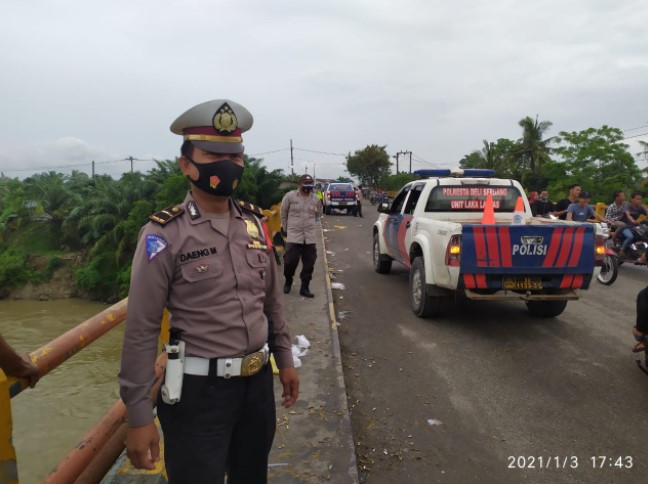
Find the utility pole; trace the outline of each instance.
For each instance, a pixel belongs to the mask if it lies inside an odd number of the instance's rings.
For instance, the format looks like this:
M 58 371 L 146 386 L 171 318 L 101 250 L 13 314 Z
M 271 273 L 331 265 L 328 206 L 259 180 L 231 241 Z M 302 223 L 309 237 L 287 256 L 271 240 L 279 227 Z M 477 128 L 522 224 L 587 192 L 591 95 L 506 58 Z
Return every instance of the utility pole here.
M 396 160 L 396 174 L 400 173 L 399 172 L 399 158 L 400 152 L 398 152 L 394 157 Z
M 317 183 L 316 176 L 316 163 L 313 163 L 313 177 L 315 185 Z
M 397 153 L 397 157 L 401 154 L 405 155 L 409 155 L 409 172 L 411 175 L 412 171 L 412 152 L 410 151 L 401 151 Z
M 129 156 L 130 164 L 130 172 L 133 173 L 133 157 L 131 156 Z
M 96 177 L 95 176 L 95 162 L 96 161 L 92 160 L 92 178 Z
M 290 158 L 291 162 L 290 165 L 291 171 L 291 175 L 294 175 L 294 167 L 293 152 L 293 148 L 292 139 L 290 139 Z

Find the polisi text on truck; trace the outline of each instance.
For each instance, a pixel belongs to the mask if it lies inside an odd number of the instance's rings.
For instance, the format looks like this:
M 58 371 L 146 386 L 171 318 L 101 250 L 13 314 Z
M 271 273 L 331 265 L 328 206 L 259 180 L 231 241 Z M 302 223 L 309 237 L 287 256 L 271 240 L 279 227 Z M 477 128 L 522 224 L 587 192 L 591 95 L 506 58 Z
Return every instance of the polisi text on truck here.
M 546 255 L 547 251 L 547 245 L 543 244 L 526 244 L 514 244 L 512 247 L 512 255 L 537 256 Z

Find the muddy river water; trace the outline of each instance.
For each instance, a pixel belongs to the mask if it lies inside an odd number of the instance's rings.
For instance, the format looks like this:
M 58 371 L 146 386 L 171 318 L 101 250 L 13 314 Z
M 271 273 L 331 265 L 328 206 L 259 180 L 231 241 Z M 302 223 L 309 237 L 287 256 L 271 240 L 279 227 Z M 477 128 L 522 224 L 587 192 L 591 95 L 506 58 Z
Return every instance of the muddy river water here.
M 39 483 L 102 416 L 119 397 L 116 375 L 118 371 L 123 331 L 123 323 L 42 378 L 34 389 L 28 389 L 12 399 L 13 428 L 13 439 L 17 455 L 20 483 Z M 31 352 L 94 315 L 110 307 L 96 302 L 70 299 L 53 301 L 0 301 L 0 333 L 18 352 Z

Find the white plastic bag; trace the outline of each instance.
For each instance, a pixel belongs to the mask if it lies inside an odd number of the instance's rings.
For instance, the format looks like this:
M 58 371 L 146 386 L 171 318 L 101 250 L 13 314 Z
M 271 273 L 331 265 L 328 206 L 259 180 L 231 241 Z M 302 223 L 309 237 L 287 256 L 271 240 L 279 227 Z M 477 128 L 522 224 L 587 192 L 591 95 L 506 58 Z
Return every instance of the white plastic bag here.
M 297 342 L 296 345 L 302 348 L 308 348 L 310 347 L 310 343 L 308 339 L 303 335 L 297 335 L 296 338 Z

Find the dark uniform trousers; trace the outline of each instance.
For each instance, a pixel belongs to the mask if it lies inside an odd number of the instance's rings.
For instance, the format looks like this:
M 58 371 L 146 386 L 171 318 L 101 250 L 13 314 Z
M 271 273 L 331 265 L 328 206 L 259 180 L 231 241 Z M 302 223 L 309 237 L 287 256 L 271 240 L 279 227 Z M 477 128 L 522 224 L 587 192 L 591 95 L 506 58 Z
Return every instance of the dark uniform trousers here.
M 636 303 L 636 326 L 637 330 L 645 334 L 648 334 L 648 286 L 638 293 Z
M 286 243 L 284 254 L 284 275 L 287 279 L 292 280 L 298 265 L 301 257 L 302 265 L 302 270 L 300 276 L 303 283 L 307 284 L 311 281 L 315 263 L 317 256 L 316 244 L 308 244 Z
M 267 364 L 257 375 L 249 377 L 234 377 L 227 379 L 219 377 L 184 375 L 181 401 L 173 405 L 164 404 L 159 394 L 157 410 L 164 437 L 164 458 L 169 484 L 208 484 L 223 483 L 226 471 L 229 484 L 254 484 L 267 482 L 268 458 L 276 428 L 276 414 L 271 366 Z

